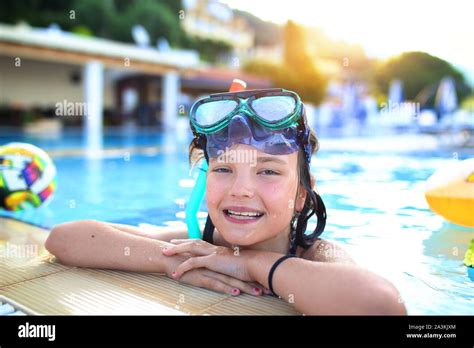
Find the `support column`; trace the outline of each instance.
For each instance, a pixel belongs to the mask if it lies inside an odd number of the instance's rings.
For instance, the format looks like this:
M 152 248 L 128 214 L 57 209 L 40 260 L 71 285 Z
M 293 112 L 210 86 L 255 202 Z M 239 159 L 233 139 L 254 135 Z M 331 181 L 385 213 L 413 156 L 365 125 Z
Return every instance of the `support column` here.
M 164 74 L 162 80 L 162 117 L 163 125 L 165 130 L 175 128 L 178 116 L 178 98 L 180 90 L 180 83 L 179 74 L 176 72 L 169 72 Z
M 84 68 L 83 80 L 85 105 L 86 105 L 87 115 L 85 118 L 85 122 L 84 129 L 87 147 L 87 153 L 88 157 L 94 157 L 100 154 L 102 148 L 103 126 L 103 100 L 104 78 L 104 68 L 102 62 L 92 61 L 86 64 Z

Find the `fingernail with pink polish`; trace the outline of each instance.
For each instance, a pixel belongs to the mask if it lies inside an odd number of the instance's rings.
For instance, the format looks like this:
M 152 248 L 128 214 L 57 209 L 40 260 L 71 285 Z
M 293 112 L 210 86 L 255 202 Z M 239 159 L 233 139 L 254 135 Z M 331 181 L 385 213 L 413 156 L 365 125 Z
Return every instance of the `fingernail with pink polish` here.
M 261 289 L 257 288 L 253 288 L 253 292 L 258 295 L 260 295 L 261 291 Z
M 240 294 L 240 290 L 236 288 L 233 288 L 231 292 L 233 296 Z
M 268 288 L 264 288 L 263 292 L 266 294 L 270 294 L 270 290 Z
M 172 277 L 176 277 L 177 275 L 177 273 L 175 272 L 173 272 L 171 273 Z

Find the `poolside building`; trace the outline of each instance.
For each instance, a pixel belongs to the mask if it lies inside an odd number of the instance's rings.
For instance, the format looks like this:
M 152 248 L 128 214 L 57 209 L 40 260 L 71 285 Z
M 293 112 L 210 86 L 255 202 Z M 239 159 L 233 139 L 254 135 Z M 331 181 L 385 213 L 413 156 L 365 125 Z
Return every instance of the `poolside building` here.
M 99 38 L 86 37 L 54 29 L 38 29 L 23 25 L 16 26 L 0 24 L 0 126 L 29 127 L 33 122 L 47 119 L 45 130 L 59 129 L 63 126 L 84 126 L 87 131 L 100 134 L 103 126 L 118 126 L 128 123 L 149 127 L 172 128 L 180 114 L 185 115 L 193 99 L 202 94 L 226 90 L 234 77 L 244 78 L 252 88 L 270 87 L 270 81 L 245 74 L 238 70 L 211 67 L 202 63 L 196 51 L 176 49 L 160 50 L 150 47 L 141 47 Z M 41 129 L 41 123 L 36 123 L 32 130 Z

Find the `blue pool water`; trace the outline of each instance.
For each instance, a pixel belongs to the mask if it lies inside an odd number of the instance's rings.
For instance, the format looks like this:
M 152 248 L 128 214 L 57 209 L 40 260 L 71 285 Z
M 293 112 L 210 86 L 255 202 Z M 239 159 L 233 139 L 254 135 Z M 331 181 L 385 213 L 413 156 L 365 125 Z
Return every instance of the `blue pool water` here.
M 470 239 L 474 238 L 474 231 L 448 224 L 429 210 L 423 195 L 425 180 L 437 169 L 468 156 L 461 151 L 457 153 L 458 159 L 453 159 L 452 152 L 381 153 L 358 151 L 321 151 L 312 163 L 312 171 L 328 210 L 328 225 L 322 237 L 337 242 L 347 250 L 357 263 L 387 278 L 397 286 L 410 314 L 474 314 L 474 282 L 470 281 L 462 261 Z M 66 221 L 80 219 L 95 219 L 135 225 L 142 223 L 169 225 L 184 221 L 184 203 L 191 191 L 186 182 L 190 179 L 186 153 L 189 136 L 170 136 L 151 134 L 136 136 L 117 134 L 105 137 L 104 147 L 119 147 L 122 151 L 99 159 L 87 159 L 82 156 L 58 156 L 53 158 L 58 171 L 58 184 L 54 199 L 48 206 L 15 214 L 2 214 L 47 227 Z M 9 141 L 26 141 L 50 150 L 81 147 L 84 143 L 80 135 L 72 134 L 60 139 L 42 139 L 3 135 L 1 143 Z M 129 147 L 161 145 L 160 153 L 147 155 L 128 152 Z

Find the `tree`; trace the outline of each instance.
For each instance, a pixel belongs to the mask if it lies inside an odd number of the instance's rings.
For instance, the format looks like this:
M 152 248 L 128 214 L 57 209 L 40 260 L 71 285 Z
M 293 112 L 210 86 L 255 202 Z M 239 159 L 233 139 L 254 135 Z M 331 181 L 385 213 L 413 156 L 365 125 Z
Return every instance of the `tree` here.
M 178 12 L 183 8 L 180 0 L 73 0 L 69 1 L 59 0 L 1 0 L 0 5 L 0 22 L 15 24 L 20 21 L 24 21 L 33 26 L 46 27 L 53 23 L 58 24 L 63 30 L 76 32 L 83 35 L 100 37 L 123 42 L 132 43 L 133 41 L 131 30 L 134 25 L 141 24 L 147 31 L 153 46 L 159 38 L 166 38 L 171 46 L 188 48 L 198 50 L 202 59 L 212 62 L 216 61 L 219 56 L 226 55 L 232 50 L 232 46 L 225 42 L 209 39 L 203 39 L 186 34 L 182 28 Z M 73 18 L 70 17 L 73 10 Z
M 186 35 L 181 38 L 181 46 L 198 51 L 201 59 L 210 62 L 214 63 L 218 61 L 220 57 L 227 55 L 232 51 L 232 45 L 225 41 L 197 37 L 197 36 Z
M 265 21 L 254 15 L 248 12 L 238 10 L 234 8 L 233 12 L 235 16 L 242 18 L 247 21 L 247 22 L 252 29 L 255 34 L 254 46 L 274 46 L 280 44 L 282 40 L 282 28 L 278 25 L 271 22 Z
M 1 0 L 0 5 L 0 22 L 15 24 L 20 21 L 25 21 L 33 26 L 46 27 L 53 23 L 57 24 L 64 30 L 70 31 L 79 26 L 83 31 L 88 29 L 96 36 L 126 42 L 133 42 L 130 29 L 136 24 L 142 24 L 150 35 L 151 43 L 155 43 L 158 38 L 164 37 L 173 45 L 179 44 L 181 36 L 185 35 L 181 28 L 179 17 L 179 10 L 181 6 L 181 1 L 161 0 L 136 0 L 132 1 L 126 0 L 74 0 L 70 1 L 56 0 Z M 71 19 L 71 11 L 75 12 Z
M 290 21 L 285 25 L 284 36 L 284 55 L 283 64 L 279 64 L 260 61 L 247 62 L 244 66 L 244 70 L 262 76 L 269 78 L 279 87 L 289 89 L 298 93 L 303 100 L 317 104 L 321 102 L 324 97 L 327 82 L 327 78 L 319 72 L 315 65 L 314 59 L 306 52 L 306 39 L 303 29 L 294 23 Z
M 315 65 L 314 59 L 307 53 L 307 42 L 303 28 L 289 20 L 285 26 L 284 35 L 284 71 L 285 81 L 279 81 L 284 85 L 300 94 L 303 99 L 319 104 L 323 99 L 327 82 L 325 77 L 319 72 Z
M 101 37 L 108 38 L 112 37 L 109 27 L 110 22 L 110 18 L 116 15 L 113 0 L 98 1 L 92 0 L 81 0 L 79 1 L 72 1 L 69 11 L 74 11 L 74 19 L 69 21 L 65 24 L 60 24 L 61 28 L 65 30 L 70 30 L 79 27 L 87 28 L 95 35 Z M 52 18 L 49 23 L 54 22 Z
M 13 24 L 19 21 L 24 21 L 31 24 L 43 27 L 49 25 L 52 21 L 62 26 L 66 26 L 69 20 L 68 13 L 70 6 L 67 2 L 59 0 L 44 1 L 32 0 L 17 1 L 13 0 L 4 0 L 0 2 L 0 22 Z
M 397 79 L 403 80 L 404 92 L 407 99 L 414 100 L 419 93 L 426 87 L 431 88 L 435 90 L 440 81 L 443 77 L 450 76 L 456 81 L 458 96 L 460 100 L 468 94 L 468 88 L 463 75 L 455 68 L 446 61 L 423 52 L 407 52 L 395 57 L 391 58 L 377 69 L 375 78 L 378 86 L 382 91 L 387 91 L 392 80 Z

